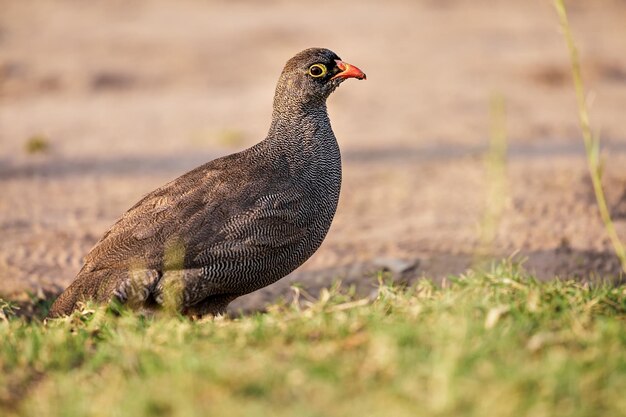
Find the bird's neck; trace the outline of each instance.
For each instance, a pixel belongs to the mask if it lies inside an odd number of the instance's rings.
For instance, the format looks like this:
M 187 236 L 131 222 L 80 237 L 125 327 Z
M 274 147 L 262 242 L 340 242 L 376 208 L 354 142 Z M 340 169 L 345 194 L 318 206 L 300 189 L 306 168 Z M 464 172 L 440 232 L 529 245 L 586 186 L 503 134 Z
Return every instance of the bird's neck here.
M 312 95 L 295 80 L 288 77 L 286 73 L 282 73 L 276 88 L 274 99 L 272 121 L 268 134 L 268 138 L 272 139 L 289 141 L 289 146 L 298 147 L 298 143 L 304 146 L 310 146 L 327 136 L 334 141 L 334 137 L 327 112 L 326 97 Z
M 267 136 L 282 136 L 288 133 L 305 133 L 317 130 L 326 126 L 330 127 L 330 122 L 325 103 L 317 105 L 310 105 L 294 103 L 287 104 L 283 103 L 280 105 L 275 105 L 272 117 L 272 122 Z
M 318 178 L 341 178 L 341 157 L 337 141 L 332 130 L 325 103 L 321 106 L 309 107 L 302 106 L 289 108 L 275 106 L 272 122 L 267 138 L 261 145 L 265 149 L 279 161 L 284 160 L 289 167 L 291 177 L 309 176 L 311 172 L 326 171 Z M 325 187 L 322 183 L 318 186 Z
M 336 149 L 337 143 L 330 122 L 325 103 L 306 104 L 294 103 L 287 103 L 283 101 L 280 105 L 275 104 L 270 128 L 268 134 L 268 140 L 274 144 L 285 146 L 294 151 L 305 155 L 312 152 Z

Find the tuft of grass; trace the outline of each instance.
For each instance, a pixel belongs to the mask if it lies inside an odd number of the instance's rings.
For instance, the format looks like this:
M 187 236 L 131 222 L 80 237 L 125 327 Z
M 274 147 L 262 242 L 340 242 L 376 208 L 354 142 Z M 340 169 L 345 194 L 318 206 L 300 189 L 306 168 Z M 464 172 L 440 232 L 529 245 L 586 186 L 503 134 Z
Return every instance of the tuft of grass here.
M 223 146 L 230 147 L 238 147 L 242 146 L 245 142 L 245 134 L 240 130 L 233 128 L 220 130 L 217 135 L 218 143 Z
M 554 0 L 554 5 L 560 21 L 561 26 L 570 57 L 571 67 L 579 114 L 579 120 L 586 152 L 588 167 L 600 215 L 606 232 L 609 237 L 615 252 L 621 263 L 622 269 L 626 274 L 626 252 L 613 224 L 602 185 L 602 169 L 600 159 L 600 138 L 592 132 L 585 94 L 585 90 L 582 78 L 578 51 L 571 32 L 566 9 L 563 0 Z
M 48 152 L 50 148 L 49 140 L 45 136 L 41 135 L 33 135 L 25 141 L 24 147 L 25 151 L 29 154 L 33 154 L 44 153 Z
M 237 318 L 193 321 L 170 315 L 147 317 L 123 311 L 111 315 L 106 309 L 88 305 L 65 319 L 28 323 L 16 317 L 0 323 L 0 415 L 7 416 L 197 416 L 216 415 L 239 416 L 486 416 L 576 416 L 621 415 L 626 405 L 626 288 L 556 280 L 541 283 L 513 264 L 501 264 L 486 272 L 471 272 L 448 279 L 442 288 L 425 279 L 407 290 L 381 284 L 375 299 L 358 299 L 336 287 L 322 291 L 318 300 L 272 306 L 267 313 Z
M 11 317 L 15 316 L 16 310 L 19 308 L 12 303 L 1 298 L 0 299 L 0 322 L 3 321 L 8 321 Z
M 216 145 L 227 148 L 239 148 L 246 144 L 246 136 L 244 132 L 236 128 L 224 128 L 219 130 L 201 130 L 194 133 L 191 138 L 193 142 L 199 145 L 205 145 L 209 144 Z

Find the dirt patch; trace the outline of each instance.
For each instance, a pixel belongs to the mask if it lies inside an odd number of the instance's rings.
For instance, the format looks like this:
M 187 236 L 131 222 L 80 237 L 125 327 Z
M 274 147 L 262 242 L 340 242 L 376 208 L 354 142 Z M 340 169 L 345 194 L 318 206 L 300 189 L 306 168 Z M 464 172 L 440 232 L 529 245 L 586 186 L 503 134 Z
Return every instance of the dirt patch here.
M 289 283 L 301 281 L 313 291 L 339 278 L 366 290 L 376 284 L 377 259 L 416 262 L 417 267 L 397 278 L 404 281 L 426 276 L 438 278 L 465 270 L 474 259 L 486 202 L 485 152 L 488 144 L 490 98 L 496 91 L 506 99 L 509 144 L 506 204 L 494 247 L 494 256 L 518 255 L 541 277 L 565 276 L 616 275 L 619 270 L 598 218 L 584 162 L 566 52 L 553 11 L 547 3 L 458 1 L 436 2 L 356 2 L 299 4 L 277 1 L 269 5 L 252 2 L 91 2 L 89 6 L 70 1 L 2 2 L 0 21 L 0 189 L 0 294 L 56 292 L 70 283 L 90 247 L 122 213 L 147 192 L 203 162 L 250 145 L 263 138 L 269 124 L 274 83 L 286 59 L 305 47 L 325 45 L 368 72 L 368 82 L 344 84 L 329 101 L 330 116 L 344 156 L 344 181 L 339 210 L 328 237 L 316 255 L 285 281 L 239 300 L 232 308 L 257 308 L 276 297 L 289 294 Z M 624 197 L 626 190 L 626 133 L 622 114 L 626 101 L 625 2 L 604 1 L 601 7 L 576 1 L 572 13 L 573 30 L 580 45 L 584 74 L 593 93 L 592 120 L 605 138 L 605 183 L 620 235 L 626 240 Z M 33 136 L 46 138 L 46 152 L 29 153 L 27 143 Z

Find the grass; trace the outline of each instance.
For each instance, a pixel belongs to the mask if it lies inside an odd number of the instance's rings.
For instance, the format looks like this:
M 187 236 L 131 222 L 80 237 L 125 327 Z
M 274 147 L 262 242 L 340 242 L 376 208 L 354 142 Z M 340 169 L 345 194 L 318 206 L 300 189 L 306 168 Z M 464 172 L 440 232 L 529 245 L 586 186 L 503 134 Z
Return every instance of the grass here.
M 226 148 L 240 148 L 246 144 L 246 133 L 235 127 L 231 127 L 229 128 L 223 128 L 219 130 L 199 130 L 192 135 L 191 139 L 195 144 L 204 146 L 207 145 L 215 145 Z
M 626 251 L 615 229 L 602 185 L 602 168 L 600 160 L 600 138 L 592 132 L 585 94 L 585 90 L 582 77 L 578 51 L 572 35 L 565 5 L 563 0 L 553 0 L 560 23 L 569 54 L 574 87 L 576 95 L 580 125 L 587 158 L 587 163 L 600 216 L 604 225 L 605 230 L 610 240 L 616 254 L 620 261 L 623 271 L 626 272 Z
M 145 317 L 125 312 L 117 316 L 101 308 L 86 308 L 68 318 L 42 323 L 13 316 L 10 308 L 2 307 L 8 318 L 0 322 L 0 416 L 288 416 L 570 416 L 623 415 L 626 402 L 626 287 L 591 286 L 572 281 L 538 282 L 514 265 L 503 264 L 489 271 L 450 278 L 442 288 L 426 280 L 407 290 L 381 284 L 375 300 L 355 298 L 350 292 L 323 291 L 316 303 L 274 305 L 268 313 L 239 318 L 193 321 L 173 316 Z
M 494 256 L 495 250 L 496 237 L 505 207 L 508 194 L 507 167 L 507 150 L 508 144 L 506 128 L 506 112 L 504 96 L 493 93 L 490 104 L 490 138 L 488 150 L 485 160 L 485 180 L 487 191 L 484 212 L 479 228 L 479 243 L 474 258 L 473 266 L 478 267 L 483 265 L 489 258 Z
M 24 145 L 24 148 L 27 154 L 36 154 L 45 153 L 50 150 L 50 145 L 49 141 L 45 136 L 41 135 L 35 135 L 28 138 Z

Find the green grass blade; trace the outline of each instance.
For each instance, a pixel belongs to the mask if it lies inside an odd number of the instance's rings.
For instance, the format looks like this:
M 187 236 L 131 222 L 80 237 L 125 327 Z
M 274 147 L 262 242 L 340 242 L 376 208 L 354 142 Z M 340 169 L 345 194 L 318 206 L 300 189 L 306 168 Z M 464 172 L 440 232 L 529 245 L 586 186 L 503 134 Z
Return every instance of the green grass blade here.
M 578 108 L 579 119 L 586 151 L 588 167 L 599 211 L 604 227 L 616 254 L 620 261 L 623 271 L 626 272 L 626 252 L 613 223 L 610 213 L 601 181 L 600 150 L 600 139 L 593 135 L 585 96 L 578 51 L 572 35 L 566 9 L 563 0 L 555 0 L 554 3 L 560 22 L 569 53 L 572 73 Z

